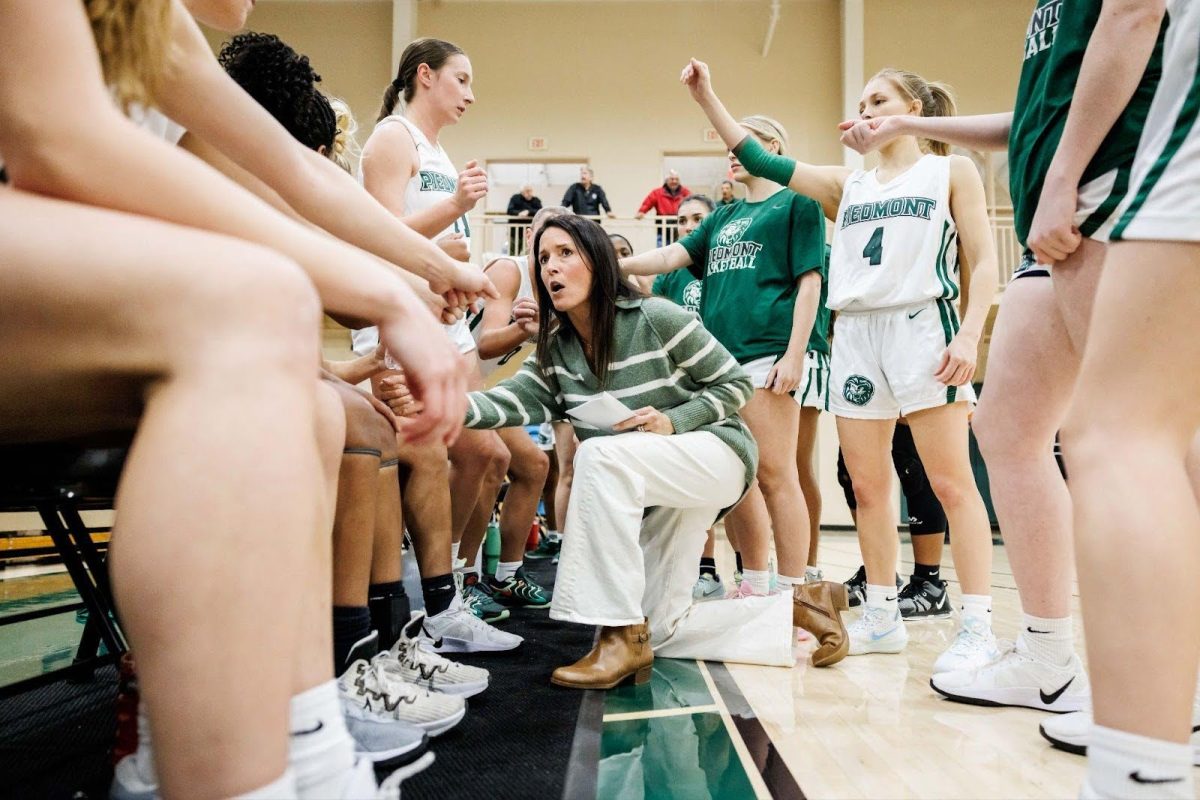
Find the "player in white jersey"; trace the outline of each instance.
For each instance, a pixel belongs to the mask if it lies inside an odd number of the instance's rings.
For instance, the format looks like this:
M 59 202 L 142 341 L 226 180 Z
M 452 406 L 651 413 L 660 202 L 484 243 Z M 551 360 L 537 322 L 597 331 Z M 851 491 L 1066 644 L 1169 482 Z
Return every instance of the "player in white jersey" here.
M 1200 599 L 1196 570 L 1200 560 L 1200 511 L 1193 485 L 1200 463 L 1194 437 L 1200 425 L 1200 210 L 1195 195 L 1200 176 L 1200 6 L 1194 0 L 1168 0 L 1162 76 L 1142 131 L 1131 174 L 1130 191 L 1113 232 L 1095 300 L 1090 332 L 1063 440 L 1073 502 L 1080 591 L 1092 679 L 1094 724 L 1087 738 L 1088 769 L 1080 797 L 1193 798 L 1193 698 L 1200 655 L 1200 633 L 1192 620 Z M 1151 604 L 1127 603 L 1128 592 L 1112 592 L 1111 580 L 1117 573 L 1126 588 L 1144 596 L 1162 586 L 1172 586 L 1171 614 Z M 1164 8 L 1161 0 L 1139 4 L 1137 20 L 1152 30 Z M 1129 536 L 1136 536 L 1136 558 L 1129 558 Z
M 458 173 L 437 139 L 445 126 L 456 124 L 473 101 L 471 64 L 465 53 L 453 43 L 427 37 L 410 42 L 402 54 L 395 79 L 388 85 L 376 128 L 364 147 L 360 168 L 364 186 L 382 204 L 416 230 L 433 238 L 464 261 L 469 257 L 469 230 L 466 215 L 487 192 L 486 172 L 471 161 L 463 171 Z M 511 462 L 508 451 L 494 431 L 463 434 L 447 453 L 452 464 L 447 498 L 429 509 L 440 516 L 427 522 L 441 527 L 448 513 L 457 575 L 462 578 L 465 606 L 491 622 L 508 615 L 490 603 L 485 608 L 473 602 L 473 585 L 478 579 L 475 562 L 498 491 Z M 465 321 L 446 328 L 470 364 L 474 388 L 483 388 L 475 344 Z M 474 648 L 478 628 L 453 625 L 433 614 L 431 632 L 435 637 L 464 639 L 463 647 Z M 379 396 L 389 402 L 403 404 L 407 391 L 401 375 L 384 375 L 372 380 Z M 374 345 L 369 332 L 358 332 L 354 348 L 359 352 Z M 487 645 L 488 649 L 507 649 L 520 639 L 512 636 L 503 648 Z M 460 609 L 457 603 L 447 610 L 452 616 Z
M 934 672 L 987 664 L 1000 654 L 991 627 L 990 573 L 992 550 L 990 524 L 970 467 L 968 441 L 969 384 L 974 373 L 979 340 L 995 290 L 997 262 L 980 175 L 968 159 L 946 155 L 948 147 L 906 136 L 883 149 L 878 169 L 859 173 L 841 166 L 815 167 L 769 153 L 740 127 L 713 92 L 707 65 L 692 59 L 680 77 L 745 168 L 817 200 L 835 225 L 831 259 L 829 306 L 840 311 L 834 332 L 830 403 L 838 418 L 839 437 L 858 498 L 858 526 L 868 580 L 864 617 L 848 627 L 851 654 L 901 652 L 908 642 L 893 583 L 898 556 L 889 446 L 897 417 L 906 416 L 931 482 L 954 531 L 952 551 L 963 592 L 962 626 L 952 645 L 936 660 Z M 860 104 L 861 118 L 903 114 L 925 116 L 953 113 L 953 100 L 945 89 L 910 73 L 888 70 L 875 75 L 865 86 Z M 961 325 L 952 301 L 958 299 L 956 242 L 974 268 L 966 317 Z

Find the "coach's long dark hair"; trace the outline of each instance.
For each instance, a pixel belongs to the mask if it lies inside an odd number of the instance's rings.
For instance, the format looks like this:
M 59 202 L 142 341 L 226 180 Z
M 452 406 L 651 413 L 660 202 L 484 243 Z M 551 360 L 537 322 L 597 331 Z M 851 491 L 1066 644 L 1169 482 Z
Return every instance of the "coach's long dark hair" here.
M 544 370 L 550 368 L 550 349 L 552 337 L 579 337 L 567 315 L 554 310 L 549 291 L 542 278 L 540 266 L 540 240 L 548 229 L 557 228 L 566 232 L 572 240 L 577 250 L 591 266 L 591 283 L 588 302 L 592 324 L 592 339 L 595 373 L 602 386 L 606 381 L 609 364 L 614 347 L 614 331 L 617 300 L 639 297 L 639 293 L 622 278 L 615 250 L 605 230 L 594 221 L 574 215 L 563 215 L 548 218 L 534 240 L 533 252 L 539 264 L 535 277 L 538 304 L 541 311 L 536 346 L 538 364 Z

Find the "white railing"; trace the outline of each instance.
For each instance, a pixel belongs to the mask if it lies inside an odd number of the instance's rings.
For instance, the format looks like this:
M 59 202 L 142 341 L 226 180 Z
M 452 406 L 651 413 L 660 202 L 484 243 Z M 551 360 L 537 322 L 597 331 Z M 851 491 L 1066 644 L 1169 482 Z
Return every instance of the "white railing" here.
M 489 213 L 471 217 L 472 237 L 472 255 L 474 263 L 482 263 L 497 255 L 510 255 L 523 253 L 524 237 L 528 222 L 512 222 L 512 218 L 504 214 Z M 636 254 L 675 241 L 677 234 L 677 226 L 672 218 L 647 218 L 639 220 L 628 217 L 596 218 L 610 234 L 619 234 L 627 238 Z M 1015 234 L 1011 210 L 997 209 L 990 214 L 999 262 L 999 285 L 1001 289 L 1008 284 L 1021 257 L 1022 249 Z

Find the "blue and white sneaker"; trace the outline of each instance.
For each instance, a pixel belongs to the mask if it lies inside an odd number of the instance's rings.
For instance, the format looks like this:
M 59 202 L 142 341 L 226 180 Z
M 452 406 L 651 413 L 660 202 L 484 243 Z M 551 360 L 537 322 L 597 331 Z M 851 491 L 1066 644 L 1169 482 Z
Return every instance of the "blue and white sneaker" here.
M 1002 654 L 996 638 L 987 621 L 971 616 L 965 616 L 962 621 L 962 625 L 955 639 L 947 649 L 937 658 L 933 667 L 933 673 L 937 674 L 963 670 L 978 670 L 998 660 Z
M 850 644 L 848 656 L 876 653 L 895 654 L 904 651 L 908 641 L 908 634 L 903 620 L 898 609 L 892 614 L 885 608 L 867 606 L 862 616 L 846 627 Z
M 692 597 L 695 602 L 704 602 L 714 600 L 724 599 L 726 591 L 724 584 L 716 578 L 707 573 L 700 575 L 693 588 Z

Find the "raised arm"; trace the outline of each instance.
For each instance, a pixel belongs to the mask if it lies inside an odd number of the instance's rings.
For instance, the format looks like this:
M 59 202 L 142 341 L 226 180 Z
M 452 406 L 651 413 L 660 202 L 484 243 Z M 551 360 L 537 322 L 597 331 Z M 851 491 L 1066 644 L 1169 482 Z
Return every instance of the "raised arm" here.
M 835 218 L 845 182 L 852 172 L 848 168 L 837 166 L 816 166 L 798 162 L 788 157 L 768 153 L 729 113 L 713 89 L 708 65 L 693 58 L 684 68 L 680 79 L 688 88 L 693 98 L 700 106 L 727 146 L 739 160 L 744 168 L 753 175 L 771 180 L 818 201 L 829 220 Z
M 987 317 L 994 300 L 998 282 L 998 260 L 990 223 L 982 180 L 973 162 L 963 156 L 951 156 L 950 208 L 958 229 L 959 245 L 963 257 L 971 266 L 967 308 L 959 330 L 944 353 L 935 378 L 948 386 L 958 386 L 971 382 L 975 372 L 979 344 Z
M 670 245 L 620 260 L 620 267 L 623 275 L 630 276 L 639 276 L 665 274 L 692 264 L 692 260 L 686 249 L 677 242 Z
M 879 117 L 868 120 L 848 120 L 840 124 L 841 140 L 844 145 L 863 154 L 873 151 L 900 136 L 911 135 L 978 151 L 1001 151 L 1007 148 L 1013 117 L 1012 111 L 995 114 L 945 117 L 924 117 L 905 115 Z
M 1165 0 L 1104 0 L 1099 18 L 1088 42 L 1062 136 L 1046 176 L 1027 242 L 1039 263 L 1050 264 L 1064 259 L 1078 248 L 1082 236 L 1074 224 L 1079 186 L 1086 168 L 1132 98 L 1146 70 L 1160 32 L 1165 11 Z
M 456 289 L 466 293 L 462 300 L 469 303 L 479 294 L 490 295 L 492 290 L 480 273 L 455 261 L 424 236 L 396 218 L 364 191 L 350 175 L 326 158 L 300 144 L 222 70 L 194 21 L 184 8 L 176 4 L 173 36 L 179 65 L 164 83 L 159 104 L 165 114 L 276 192 L 292 208 L 308 220 L 337 237 L 424 278 L 438 294 Z
M 197 160 L 141 130 L 119 113 L 100 77 L 96 47 L 80 3 L 45 3 L 40 0 L 0 0 L 0 51 L 6 55 L 0 61 L 0 143 L 13 185 L 28 191 L 212 231 L 267 246 L 293 259 L 309 275 L 328 311 L 378 322 L 384 342 L 418 380 L 417 388 L 437 411 L 411 429 L 413 437 L 452 439 L 457 429 L 464 377 L 449 343 L 440 343 L 435 320 L 397 276 L 368 255 L 296 224 Z M 52 60 L 44 58 L 47 46 L 57 54 Z
M 467 397 L 468 407 L 465 426 L 475 429 L 494 429 L 543 423 L 563 418 L 565 411 L 563 400 L 556 383 L 549 380 L 538 366 L 535 354 L 530 356 L 513 376 L 500 382 L 489 390 L 472 392 Z

